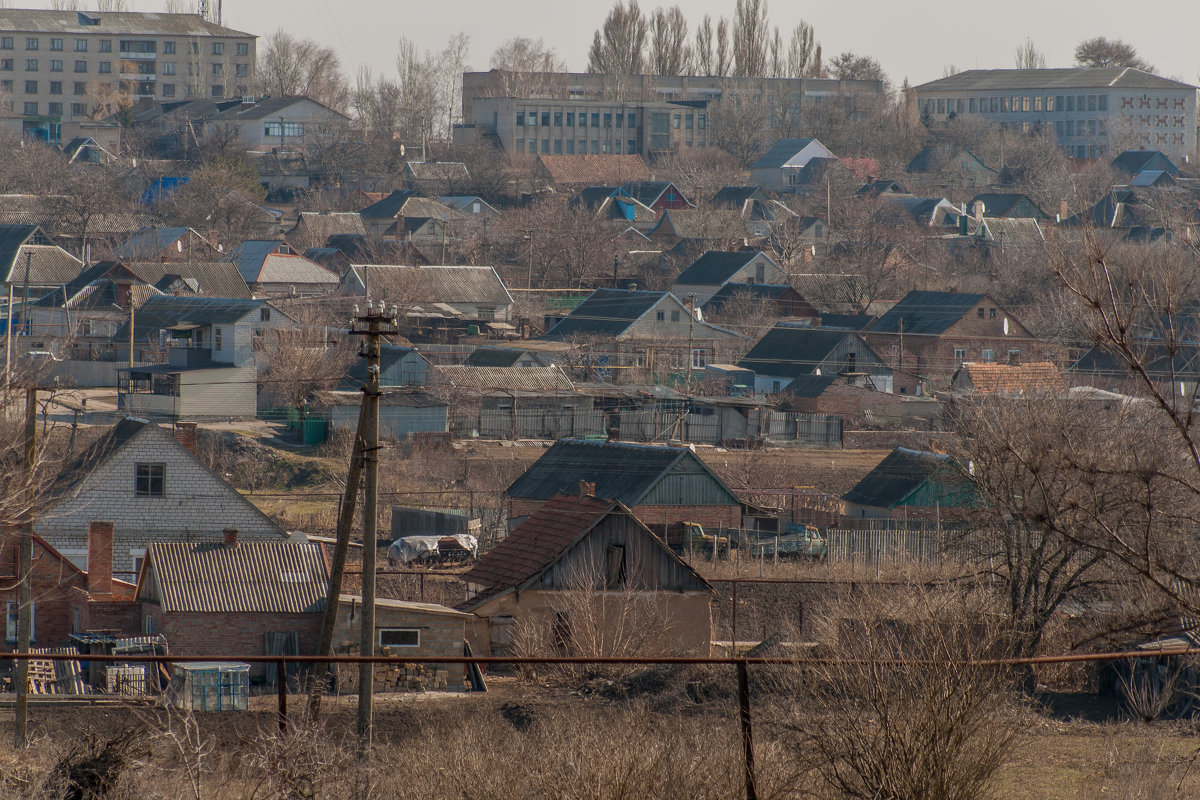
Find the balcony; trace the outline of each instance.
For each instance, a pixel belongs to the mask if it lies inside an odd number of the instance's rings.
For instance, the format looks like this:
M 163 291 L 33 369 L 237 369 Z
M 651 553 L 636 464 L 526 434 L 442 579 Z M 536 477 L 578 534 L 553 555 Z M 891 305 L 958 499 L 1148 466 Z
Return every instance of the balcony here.
M 121 60 L 142 61 L 155 61 L 157 57 L 157 52 L 134 52 L 120 51 L 119 56 Z
M 127 73 L 123 72 L 120 75 L 120 80 L 134 82 L 153 82 L 157 80 L 157 75 L 155 74 Z

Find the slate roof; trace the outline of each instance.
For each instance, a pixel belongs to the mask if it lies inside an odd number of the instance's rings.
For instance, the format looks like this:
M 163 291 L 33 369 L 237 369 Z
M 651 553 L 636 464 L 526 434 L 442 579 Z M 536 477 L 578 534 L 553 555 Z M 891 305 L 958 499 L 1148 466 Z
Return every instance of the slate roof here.
M 405 165 L 406 176 L 414 180 L 439 181 L 459 181 L 468 180 L 470 176 L 467 166 L 462 162 L 449 162 L 437 161 L 413 162 L 409 161 Z
M 134 319 L 134 335 L 136 340 L 143 341 L 160 331 L 182 326 L 232 325 L 247 315 L 266 305 L 266 300 L 215 298 L 191 296 L 161 296 L 149 298 L 139 309 Z M 128 321 L 114 335 L 114 341 L 126 341 L 128 336 Z
M 642 181 L 626 181 L 621 187 L 625 192 L 640 203 L 651 208 L 668 190 L 674 188 L 678 199 L 690 206 L 692 205 L 680 191 L 669 181 L 640 180 Z
M 349 212 L 299 212 L 297 224 L 291 231 L 301 231 L 307 234 L 313 242 L 324 244 L 330 235 L 337 234 L 354 234 L 365 235 L 366 232 L 362 217 L 359 213 Z
M 972 389 L 975 393 L 1018 396 L 1029 393 L 1052 393 L 1065 394 L 1066 386 L 1056 366 L 1049 362 L 1030 362 L 1017 365 L 1009 364 L 974 362 L 964 362 L 961 369 L 969 377 Z
M 84 269 L 83 262 L 61 248 L 48 243 L 37 226 L 23 225 L 0 225 L 0 272 L 4 277 L 0 283 L 12 283 L 18 290 L 24 284 L 27 261 L 29 270 L 29 282 L 31 286 L 61 286 L 77 278 Z M 47 242 L 37 245 L 33 242 Z
M 573 390 L 573 384 L 559 366 L 541 367 L 524 367 L 443 365 L 435 367 L 437 378 L 436 383 L 481 391 L 544 391 Z
M 758 186 L 724 186 L 709 201 L 709 205 L 733 208 L 740 211 L 747 200 L 765 201 L 769 199 Z
M 244 281 L 248 284 L 275 283 L 288 284 L 322 284 L 336 285 L 340 280 L 334 273 L 294 253 L 276 253 L 285 242 L 281 240 L 245 240 L 224 259 L 235 264 Z
M 817 398 L 832 385 L 840 380 L 839 375 L 825 375 L 801 375 L 796 377 L 782 389 L 781 393 L 790 394 L 797 397 L 808 398 Z
M 619 335 L 666 297 L 669 293 L 661 291 L 597 289 L 552 328 L 544 334 L 543 338 L 563 338 L 579 335 L 597 334 L 615 336 Z
M 153 575 L 163 613 L 249 613 L 310 614 L 322 611 L 328 588 L 327 568 L 322 548 L 318 543 L 239 541 L 235 546 L 227 547 L 222 543 L 152 542 L 147 546 L 145 575 Z
M 762 156 L 750 165 L 749 169 L 766 169 L 781 168 L 795 155 L 816 140 L 811 137 L 806 138 L 787 138 L 779 140 Z
M 238 121 L 239 120 L 262 120 L 279 116 L 292 106 L 301 103 L 309 103 L 319 106 L 330 115 L 345 116 L 306 96 L 280 96 L 276 97 L 264 97 L 253 103 L 243 102 L 226 110 L 217 117 L 217 119 Z
M 154 286 L 165 291 L 169 285 L 177 279 L 194 282 L 198 288 L 198 294 L 216 298 L 250 299 L 251 293 L 235 264 L 228 262 L 206 261 L 185 261 L 171 262 L 149 261 L 126 261 L 122 262 L 100 262 L 110 269 L 123 268 L 144 283 Z
M 842 497 L 844 501 L 858 505 L 891 508 L 900 505 L 929 479 L 951 468 L 953 462 L 949 456 L 898 447 Z
M 896 224 L 903 222 L 915 221 L 923 225 L 931 225 L 944 223 L 946 215 L 958 213 L 958 209 L 942 197 L 906 197 L 885 195 L 886 200 L 876 213 L 881 220 Z M 940 213 L 942 218 L 937 218 Z
M 909 194 L 908 190 L 895 180 L 885 179 L 878 179 L 867 183 L 860 187 L 855 193 L 857 195 L 866 195 L 875 196 L 891 194 Z
M 685 461 L 700 473 L 710 477 L 724 488 L 727 497 L 723 503 L 714 499 L 713 504 L 730 505 L 739 503 L 736 498 L 690 449 L 619 442 L 602 442 L 574 439 L 560 439 L 507 488 L 506 493 L 509 497 L 548 500 L 559 493 L 570 494 L 578 493 L 579 480 L 595 483 L 595 497 L 616 500 L 629 507 L 635 506 L 673 467 Z
M 1031 218 L 985 218 L 983 222 L 983 229 L 982 233 L 986 239 L 1002 244 L 1038 244 L 1045 241 L 1045 236 L 1037 219 Z
M 1102 68 L 1016 69 L 968 70 L 914 87 L 917 93 L 933 91 L 996 91 L 1050 89 L 1117 88 L 1140 89 L 1196 89 L 1192 85 L 1151 74 L 1131 67 L 1106 67 Z
M 961 293 L 934 291 L 912 291 L 869 327 L 867 333 L 899 333 L 903 324 L 903 334 L 919 334 L 938 335 L 959 321 L 978 303 L 985 298 L 986 294 Z
M 120 259 L 136 260 L 141 259 L 157 258 L 162 251 L 173 245 L 179 240 L 183 238 L 190 232 L 196 233 L 187 227 L 179 227 L 163 226 L 161 227 L 143 227 L 126 240 L 114 248 L 114 255 Z M 203 242 L 203 237 L 196 234 Z
M 540 155 L 539 160 L 552 182 L 567 185 L 592 185 L 605 184 L 618 185 L 626 181 L 651 179 L 651 172 L 640 154 L 584 154 L 580 155 Z
M 770 261 L 770 257 L 759 251 L 746 250 L 729 252 L 711 250 L 704 253 L 675 278 L 674 283 L 692 285 L 721 285 L 728 281 L 733 275 L 760 255 Z
M 476 216 L 475 212 L 470 210 L 473 204 L 477 203 L 481 204 L 480 215 L 499 215 L 498 211 L 481 197 L 472 195 L 460 195 L 458 196 L 438 196 L 437 203 L 468 216 Z
M 351 269 L 366 288 L 368 298 L 384 297 L 391 293 L 417 303 L 476 304 L 503 306 L 512 305 L 513 299 L 494 268 L 481 266 L 426 266 L 416 267 L 377 265 L 353 265 Z
M 67 286 L 67 292 L 65 296 L 62 288 L 53 291 L 33 303 L 34 307 L 55 308 L 64 307 L 76 310 L 103 311 L 123 311 L 127 306 L 120 303 L 122 298 L 118 291 L 118 284 L 107 278 L 99 278 L 82 284 L 75 282 Z M 154 287 L 143 284 L 131 284 L 129 289 L 135 310 L 151 297 L 165 294 Z
M 1200 348 L 1186 344 L 1176 348 L 1174 352 L 1159 342 L 1148 342 L 1139 347 L 1139 354 L 1148 375 L 1157 380 L 1177 380 L 1182 377 L 1193 379 L 1200 375 Z M 1110 352 L 1098 347 L 1092 347 L 1067 369 L 1073 373 L 1085 373 L 1099 377 L 1123 380 L 1129 376 L 1128 370 L 1122 361 Z
M 470 354 L 464 363 L 468 366 L 483 367 L 512 367 L 526 354 L 526 350 L 515 347 L 479 347 Z
M 1014 210 L 1023 200 L 1031 204 L 1036 212 L 1034 218 L 1045 219 L 1049 217 L 1028 196 L 1020 193 L 979 193 L 967 203 L 968 214 L 973 210 L 975 202 L 984 202 L 984 218 L 1004 217 Z
M 736 365 L 742 368 L 754 370 L 756 374 L 793 378 L 813 373 L 848 337 L 858 338 L 856 333 L 850 331 L 805 327 L 783 323 L 776 326 L 766 333 Z M 861 350 L 869 350 L 863 342 Z
M 999 174 L 998 171 L 986 165 L 972 152 L 964 148 L 954 148 L 942 145 L 923 148 L 906 166 L 906 173 L 935 173 L 954 168 L 955 162 L 959 162 L 964 156 L 988 172 Z
M 364 219 L 387 219 L 394 218 L 399 214 L 405 203 L 411 198 L 419 197 L 418 193 L 408 190 L 396 190 L 387 196 L 359 211 L 359 215 Z
M 702 311 L 706 314 L 719 311 L 725 304 L 736 295 L 747 294 L 760 301 L 767 301 L 776 300 L 792 290 L 792 286 L 781 284 L 740 283 L 731 283 L 724 284 L 702 307 Z M 801 299 L 794 302 L 795 308 L 791 316 L 818 316 L 818 311 L 805 301 Z
M 47 496 L 51 499 L 63 496 L 80 483 L 95 469 L 110 458 L 144 429 L 155 424 L 148 420 L 135 417 L 125 417 L 119 421 L 98 439 L 77 454 L 69 463 L 65 464 L 47 490 Z

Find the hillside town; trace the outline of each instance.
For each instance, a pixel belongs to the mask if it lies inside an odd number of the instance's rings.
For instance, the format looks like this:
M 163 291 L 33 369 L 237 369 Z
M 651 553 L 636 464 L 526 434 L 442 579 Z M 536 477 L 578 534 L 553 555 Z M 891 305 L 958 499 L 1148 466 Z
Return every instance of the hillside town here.
M 1200 669 L 1200 187 L 1196 84 L 1161 74 L 1124 40 L 1081 40 L 1072 65 L 1050 66 L 1030 38 L 1007 63 L 897 84 L 869 54 L 824 54 L 812 27 L 773 28 L 765 0 L 733 0 L 728 20 L 616 0 L 578 73 L 545 41 L 509 38 L 482 71 L 468 65 L 466 32 L 441 45 L 400 40 L 396 75 L 351 76 L 329 45 L 286 30 L 245 32 L 222 25 L 220 3 L 168 3 L 170 14 L 69 5 L 0 11 L 0 305 L 4 345 L 0 424 L 0 600 L 7 610 L 0 652 L 0 724 L 16 743 L 0 760 L 0 797 L 261 797 L 549 797 L 1071 798 L 1197 796 L 1195 726 Z

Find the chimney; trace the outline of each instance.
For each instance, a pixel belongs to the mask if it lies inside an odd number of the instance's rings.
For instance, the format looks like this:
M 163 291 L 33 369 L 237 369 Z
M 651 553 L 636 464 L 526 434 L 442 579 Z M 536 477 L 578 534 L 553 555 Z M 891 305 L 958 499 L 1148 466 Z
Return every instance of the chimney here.
M 579 480 L 579 497 L 595 497 L 595 483 L 582 480 Z
M 176 440 L 194 454 L 197 454 L 197 423 L 193 422 L 176 422 L 173 433 Z
M 87 587 L 89 594 L 112 594 L 113 573 L 112 575 L 114 526 L 112 522 L 94 521 L 89 523 L 88 538 L 88 562 Z
M 972 206 L 972 215 L 976 223 L 982 222 L 983 217 L 986 209 L 983 201 L 975 201 Z
M 238 530 L 232 527 L 223 529 L 223 543 L 226 548 L 236 548 L 237 544 Z
M 638 285 L 636 282 L 632 282 L 630 283 L 629 284 L 629 291 L 637 291 L 638 289 Z

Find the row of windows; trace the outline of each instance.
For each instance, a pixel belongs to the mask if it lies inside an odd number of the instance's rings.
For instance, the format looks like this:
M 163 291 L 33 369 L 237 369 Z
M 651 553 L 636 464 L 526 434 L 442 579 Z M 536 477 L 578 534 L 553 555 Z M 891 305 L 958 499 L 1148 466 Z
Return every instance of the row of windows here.
M 21 114 L 28 116 L 38 116 L 41 112 L 41 105 L 35 101 L 24 101 Z M 47 102 L 45 109 L 46 116 L 61 116 L 65 110 L 62 102 Z M 165 98 L 177 97 L 176 84 L 159 84 L 160 95 Z M 88 112 L 86 103 L 70 103 L 70 113 L 75 116 L 86 116 Z M 154 94 L 154 84 L 137 84 L 136 94 L 149 96 Z M 223 97 L 225 93 L 225 86 L 214 85 L 210 87 L 211 97 Z M 53 81 L 50 85 L 50 95 L 62 95 L 62 85 Z M 13 81 L 0 81 L 0 92 L 13 92 Z M 76 95 L 87 95 L 86 87 L 78 82 L 74 87 Z M 3 110 L 13 112 L 16 105 L 11 101 L 4 101 Z M 37 93 L 36 85 L 31 88 L 28 81 L 25 92 L 32 95 Z M 195 96 L 194 88 L 188 85 L 186 94 L 189 98 Z M 302 131 L 296 136 L 303 136 L 303 131 Z
M 540 139 L 540 153 L 558 155 L 622 153 L 622 140 L 613 141 L 593 139 L 589 141 L 581 139 L 577 141 L 572 139 Z M 535 154 L 539 152 L 539 140 L 531 138 L 527 141 L 523 138 L 516 138 L 515 152 Z M 637 140 L 629 139 L 625 144 L 624 154 L 637 154 Z
M 1062 95 L 1050 96 L 1036 95 L 968 98 L 928 99 L 923 102 L 923 111 L 932 114 L 991 113 L 1024 113 L 1108 111 L 1108 95 Z
M 588 112 L 582 112 L 542 111 L 540 115 L 540 125 L 550 127 L 553 119 L 553 126 L 558 127 L 565 127 L 588 127 Z M 590 114 L 592 128 L 614 128 L 622 128 L 627 123 L 627 127 L 636 128 L 636 113 L 594 112 Z M 516 115 L 515 123 L 517 127 L 534 126 L 539 125 L 539 112 L 531 111 L 527 112 L 519 111 Z
M 996 352 L 994 348 L 980 348 L 981 360 L 985 362 L 994 362 L 996 359 Z M 967 350 L 964 348 L 958 348 L 954 350 L 954 361 L 961 363 L 967 359 Z M 1019 359 L 1021 352 L 1019 349 L 1008 349 L 1007 354 L 1009 361 Z
M 266 136 L 273 137 L 285 136 L 290 137 L 303 137 L 305 134 L 304 124 L 297 122 L 277 122 L 266 122 L 264 126 L 264 133 Z
M 157 40 L 120 40 L 120 52 L 125 53 L 151 54 L 157 52 Z M 13 36 L 2 36 L 0 40 L 0 50 L 15 50 L 15 41 Z M 35 51 L 40 49 L 40 40 L 36 37 L 26 37 L 25 42 L 25 51 Z M 64 39 L 52 37 L 49 41 L 49 51 L 64 51 Z M 225 42 L 212 42 L 210 49 L 211 55 L 225 55 Z M 113 51 L 111 39 L 100 39 L 98 43 L 98 52 L 106 53 Z M 74 52 L 88 52 L 88 39 L 74 39 Z M 235 55 L 244 56 L 249 54 L 248 42 L 235 43 Z M 176 41 L 163 41 L 163 54 L 176 54 Z M 189 53 L 198 54 L 200 50 L 199 41 L 189 41 L 188 46 Z
M 176 66 L 175 62 L 167 62 L 157 65 L 153 62 L 138 62 L 132 68 L 133 74 L 156 75 L 156 66 L 160 66 L 162 75 L 176 75 Z M 11 58 L 0 58 L 0 71 L 14 71 L 15 60 Z M 25 72 L 35 72 L 40 70 L 39 60 L 35 58 L 25 60 Z M 78 59 L 74 64 L 73 73 L 88 73 L 88 61 Z M 56 59 L 50 59 L 49 64 L 49 72 L 63 72 L 64 61 Z M 239 77 L 248 77 L 248 64 L 240 63 L 235 65 L 235 75 Z M 219 76 L 225 74 L 223 63 L 212 63 L 209 68 L 212 75 Z M 112 73 L 112 62 L 98 62 L 98 72 L 102 74 Z M 196 71 L 195 66 L 189 63 L 187 73 L 191 75 Z

